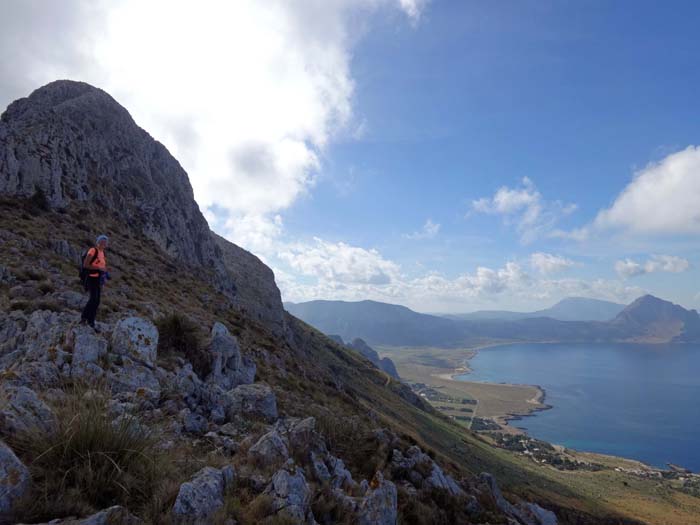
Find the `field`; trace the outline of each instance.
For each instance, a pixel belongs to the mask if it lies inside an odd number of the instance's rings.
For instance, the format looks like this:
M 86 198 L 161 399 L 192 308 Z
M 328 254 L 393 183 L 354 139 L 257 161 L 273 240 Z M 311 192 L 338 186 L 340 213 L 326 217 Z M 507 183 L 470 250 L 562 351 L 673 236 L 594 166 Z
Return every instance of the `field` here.
M 527 415 L 537 410 L 547 409 L 547 405 L 542 402 L 544 393 L 539 387 L 532 385 L 517 385 L 459 381 L 450 378 L 457 371 L 467 371 L 464 360 L 473 355 L 473 349 L 410 348 L 376 347 L 379 353 L 392 359 L 396 365 L 402 379 L 414 384 L 418 383 L 429 385 L 443 396 L 432 400 L 430 395 L 424 396 L 439 410 L 447 415 L 458 418 L 466 416 L 492 419 L 504 425 L 509 417 Z M 470 427 L 468 421 L 456 419 Z M 507 427 L 506 431 L 515 431 L 514 427 Z M 474 400 L 469 404 L 464 400 Z

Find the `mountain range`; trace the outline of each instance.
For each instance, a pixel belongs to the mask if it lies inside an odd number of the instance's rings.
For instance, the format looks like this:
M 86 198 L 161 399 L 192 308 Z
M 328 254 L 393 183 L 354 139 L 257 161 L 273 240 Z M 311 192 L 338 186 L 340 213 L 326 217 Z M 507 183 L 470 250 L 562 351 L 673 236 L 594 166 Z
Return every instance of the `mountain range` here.
M 442 317 L 458 320 L 512 320 L 542 317 L 546 317 L 563 321 L 607 321 L 612 319 L 624 309 L 625 305 L 608 301 L 579 297 L 569 297 L 562 300 L 549 308 L 531 312 L 522 312 L 485 310 L 461 314 L 443 314 Z
M 570 319 L 581 317 L 605 318 L 620 306 L 620 311 L 609 320 L 563 320 L 548 316 L 532 317 L 533 314 L 516 314 L 510 312 L 478 313 L 477 318 L 464 319 L 460 316 L 442 317 L 414 312 L 406 307 L 371 301 L 348 302 L 338 301 L 312 301 L 304 303 L 286 303 L 285 307 L 291 313 L 324 332 L 338 334 L 344 338 L 362 337 L 370 344 L 396 346 L 442 346 L 451 347 L 497 341 L 546 341 L 667 343 L 700 341 L 700 318 L 696 310 L 689 310 L 650 295 L 644 295 L 625 307 L 608 302 L 577 298 L 563 301 L 551 308 L 536 313 L 547 312 Z M 601 309 L 594 311 L 596 305 Z

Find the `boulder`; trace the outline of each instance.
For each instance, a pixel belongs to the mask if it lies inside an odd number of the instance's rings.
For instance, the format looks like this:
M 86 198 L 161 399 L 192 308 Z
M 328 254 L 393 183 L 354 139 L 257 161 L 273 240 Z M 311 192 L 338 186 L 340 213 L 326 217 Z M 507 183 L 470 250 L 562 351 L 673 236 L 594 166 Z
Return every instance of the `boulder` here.
M 366 493 L 357 506 L 357 521 L 358 525 L 395 525 L 397 521 L 397 489 L 393 483 L 384 479 L 382 474 L 378 471 L 375 475 L 368 488 Z
M 10 517 L 14 510 L 16 503 L 24 496 L 28 489 L 30 484 L 30 474 L 27 468 L 17 457 L 14 453 L 4 442 L 0 441 L 0 522 L 4 522 L 4 518 Z
M 254 380 L 256 369 L 255 363 L 249 358 L 242 356 L 237 339 L 229 333 L 227 329 L 222 323 L 216 322 L 212 330 L 209 351 L 212 360 L 211 367 L 212 371 L 207 377 L 207 381 L 212 382 L 227 390 L 242 384 L 251 384 Z
M 156 359 L 158 340 L 158 333 L 157 329 L 153 323 L 145 319 L 137 317 L 129 317 L 119 321 L 114 328 L 111 341 L 112 345 L 112 352 L 121 355 L 126 356 L 133 360 L 149 367 L 153 367 Z
M 286 439 L 276 430 L 272 430 L 261 437 L 249 450 L 249 456 L 257 463 L 261 465 L 278 465 L 289 459 L 289 453 Z
M 186 432 L 199 435 L 202 435 L 208 431 L 208 420 L 201 415 L 193 412 L 187 409 L 184 409 L 183 422 L 183 428 Z
M 105 375 L 106 382 L 115 394 L 121 394 L 130 401 L 148 401 L 152 403 L 156 403 L 160 397 L 160 393 L 161 389 L 160 384 L 154 372 L 151 368 L 132 361 L 125 357 L 121 365 L 112 367 Z
M 278 415 L 275 395 L 272 390 L 268 385 L 261 383 L 246 385 L 240 385 L 227 393 L 228 401 L 227 416 L 230 421 L 238 414 L 250 417 L 256 417 L 271 422 L 277 419 Z
M 311 491 L 306 481 L 303 471 L 300 468 L 289 466 L 276 472 L 264 493 L 272 498 L 272 509 L 278 515 L 291 519 L 294 523 L 305 524 L 303 523 L 314 524 L 315 520 L 311 510 Z
M 99 379 L 104 373 L 103 369 L 98 365 L 98 361 L 107 354 L 107 341 L 103 338 L 97 335 L 91 327 L 80 325 L 73 328 L 72 332 L 73 342 L 73 352 L 70 373 L 72 377 L 83 379 Z
M 4 385 L 0 390 L 0 433 L 5 436 L 13 436 L 27 432 L 49 432 L 56 426 L 55 417 L 51 410 L 37 395 L 34 391 L 27 387 L 21 386 Z
M 204 467 L 189 481 L 181 485 L 172 511 L 173 523 L 180 525 L 186 525 L 205 523 L 211 523 L 212 517 L 224 504 L 224 491 L 233 481 L 235 474 L 231 465 L 221 469 L 216 469 L 212 467 Z

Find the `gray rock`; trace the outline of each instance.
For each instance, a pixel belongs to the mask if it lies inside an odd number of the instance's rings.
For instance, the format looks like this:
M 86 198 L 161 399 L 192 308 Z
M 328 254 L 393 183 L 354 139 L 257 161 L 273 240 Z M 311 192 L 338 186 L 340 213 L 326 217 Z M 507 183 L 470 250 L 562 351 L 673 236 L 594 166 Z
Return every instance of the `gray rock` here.
M 241 385 L 228 392 L 228 399 L 227 416 L 229 420 L 233 419 L 237 414 L 241 414 L 245 416 L 261 418 L 269 422 L 276 420 L 278 416 L 275 395 L 268 385 L 261 383 L 247 385 Z
M 15 436 L 19 434 L 33 432 L 49 432 L 55 428 L 56 422 L 55 417 L 50 409 L 37 395 L 33 390 L 24 386 L 3 385 L 0 391 L 0 433 L 5 436 Z
M 287 440 L 276 430 L 272 430 L 260 438 L 249 450 L 249 456 L 256 462 L 261 465 L 278 465 L 289 458 L 289 453 L 287 445 Z
M 522 503 L 520 506 L 522 517 L 530 517 L 532 525 L 558 525 L 558 521 L 556 516 L 553 512 L 543 508 L 534 503 Z
M 26 493 L 30 484 L 30 475 L 28 469 L 17 457 L 14 453 L 4 442 L 0 441 L 0 522 L 12 515 L 16 504 Z
M 73 345 L 73 352 L 71 364 L 71 376 L 83 379 L 93 378 L 98 380 L 103 374 L 103 369 L 96 363 L 107 354 L 107 341 L 103 338 L 97 335 L 92 328 L 80 325 L 72 329 Z
M 439 489 L 444 490 L 455 496 L 463 495 L 465 493 L 452 477 L 444 473 L 440 467 L 426 454 L 417 446 L 412 446 L 407 451 L 405 456 L 396 448 L 392 453 L 391 468 L 398 475 L 404 474 L 418 488 Z M 423 474 L 427 471 L 427 475 Z
M 147 320 L 137 317 L 130 317 L 120 320 L 116 325 L 112 333 L 112 352 L 121 355 L 126 356 L 144 365 L 152 367 L 155 362 L 158 343 L 158 333 L 157 329 L 153 323 Z
M 364 497 L 359 503 L 357 507 L 357 521 L 358 525 L 395 525 L 397 522 L 397 491 L 395 485 L 391 482 L 384 479 L 381 472 L 377 472 L 369 487 L 367 492 Z
M 194 434 L 201 435 L 207 432 L 208 428 L 208 422 L 206 418 L 199 414 L 190 411 L 186 409 L 186 413 L 183 418 L 183 427 L 184 431 Z
M 272 509 L 277 514 L 292 519 L 295 523 L 304 524 L 302 523 L 313 524 L 315 521 L 310 507 L 311 501 L 311 491 L 306 481 L 303 471 L 299 468 L 288 467 L 280 470 L 275 473 L 270 483 L 263 493 L 272 497 Z
M 239 345 L 235 337 L 231 335 L 223 324 L 216 322 L 212 330 L 212 335 L 209 350 L 212 360 L 212 371 L 206 380 L 215 383 L 224 389 L 228 390 L 242 384 L 251 384 L 254 380 L 256 369 L 255 363 L 249 358 L 242 356 Z
M 557 519 L 555 514 L 533 503 L 523 502 L 516 506 L 512 504 L 504 498 L 498 485 L 494 477 L 489 473 L 481 473 L 478 479 L 482 490 L 489 494 L 498 509 L 502 512 L 522 525 L 557 525 Z
M 124 358 L 122 366 L 114 366 L 106 373 L 105 378 L 107 383 L 115 394 L 123 394 L 124 398 L 129 401 L 157 403 L 160 397 L 161 388 L 153 370 L 149 367 L 132 362 L 129 358 Z
M 204 467 L 189 481 L 181 485 L 172 511 L 174 523 L 180 525 L 211 523 L 211 518 L 224 504 L 224 492 L 227 486 L 231 484 L 235 475 L 231 466 L 220 470 L 212 467 Z
M 80 311 L 84 306 L 87 301 L 86 295 L 73 291 L 68 290 L 54 293 L 53 296 L 55 299 L 62 303 L 69 308 L 73 310 Z
M 112 506 L 83 519 L 71 518 L 56 520 L 39 525 L 142 525 L 143 521 L 129 513 L 127 509 L 121 506 Z

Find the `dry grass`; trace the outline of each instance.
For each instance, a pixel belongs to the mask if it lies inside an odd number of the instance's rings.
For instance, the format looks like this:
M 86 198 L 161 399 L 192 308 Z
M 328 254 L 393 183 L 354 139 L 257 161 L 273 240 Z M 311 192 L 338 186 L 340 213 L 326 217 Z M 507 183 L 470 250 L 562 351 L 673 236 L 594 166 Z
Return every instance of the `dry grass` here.
M 87 391 L 77 388 L 68 392 L 54 408 L 57 423 L 55 429 L 47 432 L 35 429 L 11 440 L 11 446 L 29 467 L 33 478 L 31 494 L 20 510 L 21 518 L 27 521 L 85 514 L 120 503 L 132 509 L 145 509 L 158 495 L 161 478 L 162 458 L 154 447 L 156 439 L 132 417 L 125 417 L 115 421 L 108 411 L 106 404 L 107 396 L 95 391 Z

